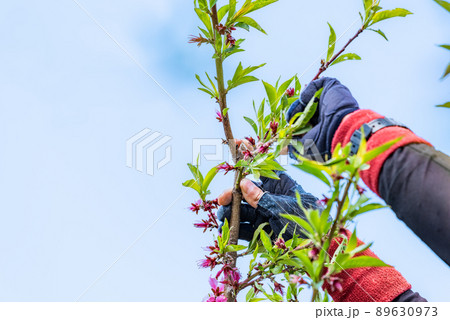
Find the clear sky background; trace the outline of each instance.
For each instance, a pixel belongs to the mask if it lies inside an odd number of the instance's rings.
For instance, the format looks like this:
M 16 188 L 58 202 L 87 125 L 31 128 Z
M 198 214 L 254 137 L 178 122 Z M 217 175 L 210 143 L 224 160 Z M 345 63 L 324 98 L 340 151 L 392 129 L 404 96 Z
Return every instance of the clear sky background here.
M 0 216 L 0 301 L 74 301 L 85 291 L 80 301 L 201 301 L 208 292 L 208 272 L 196 266 L 212 236 L 191 227 L 196 218 L 186 209 L 197 196 L 180 185 L 189 175 L 186 165 L 192 158 L 192 138 L 222 138 L 222 128 L 214 119 L 216 105 L 204 94 L 198 91 L 194 74 L 213 70 L 210 49 L 187 44 L 188 35 L 197 33 L 192 1 L 178 0 L 156 1 L 79 0 L 93 18 L 152 75 L 202 126 L 192 121 L 74 1 L 17 1 L 3 1 L 0 7 Z M 449 128 L 450 111 L 433 107 L 449 100 L 450 80 L 439 81 L 449 58 L 448 52 L 435 45 L 449 42 L 450 26 L 448 13 L 431 1 L 383 0 L 384 8 L 406 7 L 415 15 L 380 23 L 390 42 L 373 33 L 365 33 L 348 49 L 362 56 L 362 61 L 342 63 L 326 73 L 337 77 L 350 88 L 362 108 L 369 108 L 403 122 L 442 151 L 450 154 Z M 351 27 L 336 46 L 341 47 L 358 28 L 358 12 L 363 7 L 360 0 L 334 1 L 330 0 L 306 1 L 281 0 L 254 15 L 269 34 L 238 32 L 249 40 L 244 43 L 246 53 L 233 56 L 227 63 L 228 75 L 240 60 L 244 65 L 269 63 L 256 74 L 272 84 L 281 75 L 284 79 L 298 72 L 304 85 L 311 80 L 318 68 L 317 60 L 326 48 L 328 37 L 328 20 L 339 35 Z M 449 301 L 450 269 L 388 209 L 362 215 L 357 221 L 359 236 L 364 241 L 374 241 L 373 249 L 386 262 L 395 266 L 423 296 L 432 301 Z M 146 127 L 171 136 L 173 160 L 152 177 L 126 166 L 125 141 Z M 252 115 L 251 99 L 262 100 L 263 90 L 261 83 L 253 83 L 232 91 L 229 98 L 233 128 L 239 138 L 252 131 L 241 116 Z M 288 172 L 310 192 L 320 195 L 327 190 L 315 179 L 291 167 Z M 231 176 L 218 178 L 212 188 L 216 195 L 231 184 Z M 203 171 L 215 164 L 204 162 Z M 162 214 L 161 219 L 142 235 Z

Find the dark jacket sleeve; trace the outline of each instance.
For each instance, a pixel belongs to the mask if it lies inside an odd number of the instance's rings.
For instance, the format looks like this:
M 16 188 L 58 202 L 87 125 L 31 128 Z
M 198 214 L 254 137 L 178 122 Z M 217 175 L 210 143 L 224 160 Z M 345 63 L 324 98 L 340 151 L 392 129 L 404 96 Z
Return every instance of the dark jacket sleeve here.
M 450 157 L 425 144 L 410 144 L 395 150 L 384 163 L 380 173 L 378 186 L 380 195 L 392 208 L 396 215 L 443 260 L 450 266 Z
M 425 298 L 421 297 L 418 292 L 414 292 L 411 290 L 407 290 L 394 299 L 392 302 L 428 302 Z

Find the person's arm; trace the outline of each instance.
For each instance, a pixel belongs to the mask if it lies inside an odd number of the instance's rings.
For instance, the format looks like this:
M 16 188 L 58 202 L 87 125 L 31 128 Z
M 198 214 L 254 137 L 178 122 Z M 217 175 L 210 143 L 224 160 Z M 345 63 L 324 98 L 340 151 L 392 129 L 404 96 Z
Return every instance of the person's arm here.
M 437 151 L 426 141 L 416 135 L 410 130 L 370 110 L 361 110 L 349 90 L 336 79 L 330 78 L 322 78 L 309 84 L 302 94 L 300 99 L 291 106 L 287 114 L 288 121 L 297 113 L 303 111 L 307 103 L 314 95 L 317 90 L 324 88 L 319 101 L 317 114 L 311 121 L 313 128 L 303 136 L 297 138 L 307 146 L 313 143 L 322 156 L 329 156 L 337 144 L 345 145 L 351 141 L 357 149 L 357 144 L 352 136 L 364 125 L 366 135 L 370 126 L 372 133 L 367 140 L 367 150 L 372 149 L 396 138 L 402 137 L 402 139 L 385 152 L 370 162 L 370 169 L 361 172 L 362 179 L 369 188 L 389 204 L 398 217 L 406 223 L 410 229 L 414 232 L 441 258 L 450 266 L 450 249 L 448 245 L 450 241 L 450 218 L 450 158 L 446 155 Z M 294 148 L 289 148 L 291 157 L 296 157 Z
M 368 151 L 398 137 L 403 137 L 398 143 L 370 162 L 370 169 L 361 172 L 361 177 L 368 187 L 388 203 L 399 219 L 403 220 L 438 256 L 450 265 L 450 252 L 449 248 L 450 236 L 450 157 L 438 151 L 427 142 L 416 135 L 408 129 L 396 126 L 389 126 L 381 129 L 370 136 L 367 142 Z M 345 144 L 349 142 L 352 134 L 364 124 L 383 117 L 370 110 L 358 110 L 346 116 L 338 128 L 333 138 L 332 149 L 338 143 Z
M 260 187 L 247 179 L 242 180 L 241 185 L 243 196 L 247 203 L 241 204 L 241 224 L 239 238 L 249 241 L 259 224 L 268 222 L 276 237 L 281 230 L 288 221 L 279 215 L 283 213 L 304 217 L 304 213 L 298 205 L 295 195 L 296 191 L 302 194 L 303 207 L 316 206 L 318 199 L 308 193 L 285 173 L 279 172 L 280 180 L 263 178 L 263 183 Z M 367 267 L 365 268 L 348 269 L 334 276 L 339 280 L 340 286 L 331 286 L 329 282 L 325 283 L 324 287 L 330 294 L 334 301 L 341 302 L 349 301 L 386 302 L 399 300 L 405 302 L 410 300 L 411 286 L 394 267 Z M 230 204 L 231 200 L 231 190 L 226 190 L 218 199 L 221 206 L 218 212 L 218 217 L 222 222 L 231 216 Z M 332 256 L 339 245 L 336 239 L 330 247 L 328 253 Z M 291 238 L 295 228 L 288 228 L 283 236 L 286 240 Z M 358 255 L 376 256 L 369 248 L 368 249 Z M 420 299 L 415 301 L 427 301 L 417 294 L 413 297 Z M 351 236 L 348 230 L 346 236 Z M 358 240 L 358 245 L 364 244 Z

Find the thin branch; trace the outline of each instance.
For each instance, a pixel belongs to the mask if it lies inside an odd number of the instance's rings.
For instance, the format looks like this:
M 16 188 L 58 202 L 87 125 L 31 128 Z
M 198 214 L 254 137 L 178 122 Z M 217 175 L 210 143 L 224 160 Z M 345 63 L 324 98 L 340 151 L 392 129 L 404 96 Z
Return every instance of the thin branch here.
M 363 25 L 356 33 L 353 37 L 349 39 L 349 40 L 339 52 L 334 55 L 331 59 L 320 67 L 318 72 L 314 78 L 313 77 L 312 81 L 317 80 L 322 73 L 327 70 L 330 65 L 343 53 L 350 44 L 351 43 L 365 30 L 365 26 Z

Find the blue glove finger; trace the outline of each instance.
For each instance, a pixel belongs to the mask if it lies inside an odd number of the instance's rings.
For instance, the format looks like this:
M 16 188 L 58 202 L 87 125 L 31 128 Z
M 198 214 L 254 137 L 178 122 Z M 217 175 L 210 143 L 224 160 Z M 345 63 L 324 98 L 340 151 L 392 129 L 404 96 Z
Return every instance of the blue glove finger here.
M 305 106 L 314 95 L 319 88 L 324 87 L 318 105 L 318 110 L 310 122 L 314 127 L 302 137 L 299 138 L 302 143 L 310 139 L 314 144 L 313 149 L 317 149 L 319 154 L 322 155 L 323 160 L 327 160 L 331 155 L 331 146 L 334 135 L 342 120 L 346 115 L 359 109 L 358 103 L 352 95 L 349 89 L 340 83 L 337 79 L 331 78 L 322 78 L 309 84 L 302 94 L 298 103 L 294 103 L 287 114 L 292 117 L 297 113 L 303 111 Z M 311 150 L 305 150 L 306 155 L 316 153 Z
M 286 239 L 292 238 L 294 232 L 299 233 L 299 228 L 296 224 L 289 220 L 279 215 L 282 214 L 286 214 L 298 216 L 304 219 L 306 218 L 305 214 L 298 204 L 295 197 L 283 195 L 274 195 L 269 193 L 265 193 L 258 202 L 257 212 L 268 219 L 270 226 L 274 232 L 274 236 L 276 237 L 286 224 L 289 224 L 283 237 Z M 301 194 L 302 205 L 306 208 L 318 208 L 317 198 L 307 193 Z

